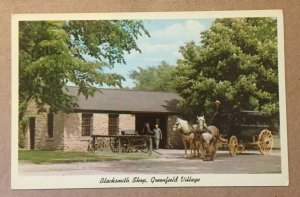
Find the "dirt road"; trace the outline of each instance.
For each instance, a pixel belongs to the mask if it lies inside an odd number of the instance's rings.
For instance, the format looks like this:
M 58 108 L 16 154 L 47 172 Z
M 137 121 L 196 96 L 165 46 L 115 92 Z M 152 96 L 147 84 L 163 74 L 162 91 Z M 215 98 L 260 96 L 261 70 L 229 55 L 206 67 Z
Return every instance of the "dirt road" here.
M 161 158 L 157 159 L 129 160 L 97 162 L 86 162 L 62 164 L 37 164 L 19 163 L 19 175 L 33 175 L 37 176 L 52 175 L 81 175 L 128 174 L 190 174 L 194 173 L 201 174 L 211 173 L 216 174 L 226 174 L 224 173 L 236 174 L 279 173 L 281 170 L 281 163 L 280 150 L 274 150 L 270 155 L 266 156 L 261 155 L 258 151 L 247 151 L 234 157 L 229 156 L 228 151 L 218 151 L 215 161 L 211 162 L 203 161 L 199 158 L 195 159 L 187 159 L 183 157 L 183 150 L 159 150 Z

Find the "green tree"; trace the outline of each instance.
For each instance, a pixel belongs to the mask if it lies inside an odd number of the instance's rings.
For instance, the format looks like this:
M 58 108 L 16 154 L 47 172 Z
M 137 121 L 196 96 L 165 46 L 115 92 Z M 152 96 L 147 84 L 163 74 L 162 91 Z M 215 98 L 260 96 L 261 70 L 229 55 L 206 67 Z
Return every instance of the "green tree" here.
M 55 112 L 60 111 L 68 112 L 73 108 L 76 103 L 76 99 L 67 94 L 68 90 L 66 85 L 72 83 L 79 87 L 78 94 L 82 94 L 87 97 L 93 95 L 97 89 L 95 86 L 101 86 L 105 84 L 113 86 L 121 86 L 121 81 L 123 77 L 117 74 L 110 74 L 102 72 L 104 67 L 113 67 L 115 63 L 125 63 L 124 54 L 129 53 L 133 50 L 140 51 L 136 43 L 137 37 L 145 35 L 150 36 L 141 21 L 119 20 L 104 20 L 102 21 L 21 21 L 19 24 L 19 113 L 21 121 L 29 100 L 34 100 L 38 105 L 40 111 L 43 111 L 45 105 L 49 106 L 51 111 Z
M 164 61 L 163 61 L 157 66 L 148 67 L 144 69 L 139 67 L 138 69 L 140 70 L 136 71 L 132 71 L 130 74 L 130 78 L 134 80 L 135 80 L 135 87 L 132 89 L 139 90 L 160 91 L 174 91 L 172 79 L 172 73 L 175 69 L 175 67 L 168 64 Z
M 174 85 L 176 90 L 184 99 L 180 106 L 187 108 L 190 113 L 197 114 L 211 115 L 215 109 L 213 103 L 216 99 L 221 100 L 224 108 L 229 111 L 235 108 L 253 110 L 261 110 L 273 115 L 278 115 L 279 108 L 278 85 L 277 39 L 276 19 L 270 18 L 237 18 L 233 19 L 216 19 L 213 23 L 210 29 L 201 33 L 201 43 L 198 45 L 192 41 L 179 49 L 183 57 L 178 61 L 174 77 Z

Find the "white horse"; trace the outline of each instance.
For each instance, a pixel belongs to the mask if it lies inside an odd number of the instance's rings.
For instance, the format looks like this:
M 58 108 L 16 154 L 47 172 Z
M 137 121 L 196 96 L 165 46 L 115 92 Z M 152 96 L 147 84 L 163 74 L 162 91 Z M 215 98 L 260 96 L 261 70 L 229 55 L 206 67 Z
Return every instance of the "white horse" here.
M 221 137 L 219 131 L 219 129 L 215 126 L 212 125 L 208 126 L 206 124 L 204 116 L 197 116 L 197 120 L 199 128 L 200 131 L 202 132 L 206 132 L 210 133 L 214 136 L 215 136 L 218 141 L 219 142 L 223 143 L 227 143 L 227 140 Z
M 208 161 L 213 161 L 217 150 L 217 140 L 215 136 L 214 136 L 210 133 L 202 133 L 199 140 L 202 147 L 203 153 L 203 160 Z
M 209 132 L 206 122 L 205 118 L 203 117 L 205 116 L 197 116 L 197 120 L 199 128 L 199 131 L 202 132 Z
M 204 153 L 205 151 L 204 158 L 206 160 L 213 160 L 215 155 L 217 151 L 217 143 L 219 142 L 223 143 L 227 143 L 227 140 L 222 138 L 220 135 L 219 130 L 218 128 L 212 125 L 208 126 L 206 124 L 204 116 L 200 116 L 199 118 L 197 115 L 197 121 L 199 126 L 199 130 L 202 132 L 203 132 L 200 137 L 200 143 L 203 147 Z
M 190 149 L 190 154 L 194 156 L 195 157 L 197 156 L 197 152 L 199 156 L 199 144 L 197 141 L 195 130 L 196 130 L 195 126 L 190 125 L 187 121 L 179 118 L 177 118 L 175 123 L 173 127 L 173 131 L 176 132 L 181 132 L 185 150 L 185 159 L 187 156 L 187 147 L 189 143 Z M 193 155 L 193 151 L 194 149 L 194 153 Z

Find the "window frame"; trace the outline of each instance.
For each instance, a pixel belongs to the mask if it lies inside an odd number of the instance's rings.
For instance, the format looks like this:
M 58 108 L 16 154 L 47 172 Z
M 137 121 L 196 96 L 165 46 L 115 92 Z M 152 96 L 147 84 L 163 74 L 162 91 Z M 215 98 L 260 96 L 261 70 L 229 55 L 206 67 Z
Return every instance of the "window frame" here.
M 81 136 L 86 137 L 86 136 L 90 136 L 92 134 L 93 126 L 93 114 L 91 113 L 82 113 L 81 118 Z
M 108 134 L 111 135 L 117 135 L 119 132 L 119 114 L 109 114 L 108 117 Z

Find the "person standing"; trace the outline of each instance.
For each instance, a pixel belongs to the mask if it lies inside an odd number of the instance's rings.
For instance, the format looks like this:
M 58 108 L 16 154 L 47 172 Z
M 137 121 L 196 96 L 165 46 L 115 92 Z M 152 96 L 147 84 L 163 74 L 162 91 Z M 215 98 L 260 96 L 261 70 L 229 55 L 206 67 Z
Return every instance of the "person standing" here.
M 220 126 L 220 116 L 222 112 L 221 103 L 219 100 L 217 100 L 214 102 L 216 109 L 216 111 L 211 119 L 210 124 L 211 125 L 216 126 L 218 129 Z
M 159 145 L 160 141 L 162 138 L 162 134 L 161 130 L 158 125 L 159 124 L 156 124 L 154 130 L 153 129 L 155 141 L 156 149 L 159 149 Z

